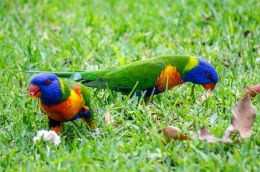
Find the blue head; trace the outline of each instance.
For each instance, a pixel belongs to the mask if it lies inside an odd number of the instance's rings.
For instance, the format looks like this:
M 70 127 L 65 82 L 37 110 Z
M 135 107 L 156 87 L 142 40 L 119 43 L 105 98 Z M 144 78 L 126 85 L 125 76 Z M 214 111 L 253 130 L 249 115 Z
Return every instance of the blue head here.
M 40 98 L 42 103 L 46 105 L 51 105 L 56 104 L 60 102 L 62 98 L 62 92 L 59 79 L 58 78 L 55 74 L 47 73 L 42 73 L 35 76 L 31 79 L 30 84 L 29 90 L 30 92 L 30 96 L 37 98 Z
M 208 90 L 213 90 L 218 81 L 218 75 L 216 71 L 213 66 L 204 60 L 199 58 L 198 60 L 198 64 L 190 70 L 186 72 L 183 78 L 183 81 L 186 82 L 191 82 L 195 84 L 198 84 L 203 85 L 204 88 Z

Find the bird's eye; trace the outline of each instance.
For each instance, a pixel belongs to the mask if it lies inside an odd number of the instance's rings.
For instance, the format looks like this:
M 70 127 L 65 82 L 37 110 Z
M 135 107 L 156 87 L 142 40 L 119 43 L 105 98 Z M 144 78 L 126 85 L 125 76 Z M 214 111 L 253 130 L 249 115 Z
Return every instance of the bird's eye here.
M 206 75 L 207 78 L 210 79 L 211 79 L 211 73 L 207 72 Z
M 50 85 L 51 84 L 51 80 L 49 79 L 45 81 L 44 84 L 45 85 Z

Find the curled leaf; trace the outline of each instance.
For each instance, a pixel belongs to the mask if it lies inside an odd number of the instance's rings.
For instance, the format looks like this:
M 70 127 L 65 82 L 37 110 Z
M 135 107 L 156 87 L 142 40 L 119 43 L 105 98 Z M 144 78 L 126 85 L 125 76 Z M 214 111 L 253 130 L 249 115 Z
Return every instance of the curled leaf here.
M 186 135 L 182 134 L 179 128 L 171 126 L 168 126 L 162 129 L 164 134 L 165 135 L 167 139 L 180 140 L 189 140 L 189 137 Z
M 260 93 L 260 84 L 258 84 L 250 88 L 250 87 L 245 86 L 244 90 L 246 94 L 240 99 L 238 101 L 235 105 L 232 110 L 233 118 L 231 124 L 226 130 L 223 138 L 217 138 L 210 134 L 208 130 L 207 130 L 204 125 L 199 131 L 199 135 L 200 139 L 205 140 L 209 142 L 220 142 L 224 143 L 231 142 L 230 136 L 233 132 L 238 131 L 241 138 L 247 138 L 251 136 L 252 134 L 252 126 L 255 120 L 256 116 L 256 110 L 252 103 L 251 102 L 251 97 L 255 97 L 256 95 Z
M 247 94 L 237 102 L 232 111 L 233 116 L 232 123 L 232 124 L 237 131 L 239 131 L 240 136 L 243 138 L 250 137 L 252 134 L 252 126 L 256 116 L 256 111 L 254 106 L 252 105 L 251 100 L 250 98 L 251 94 Z
M 216 138 L 210 134 L 208 130 L 206 128 L 204 124 L 200 129 L 199 132 L 199 138 L 203 140 L 207 140 L 209 142 L 216 142 L 216 139 L 218 138 Z
M 223 138 L 229 138 L 232 133 L 236 131 L 236 128 L 231 124 L 226 130 Z
M 260 84 L 255 84 L 257 85 L 251 86 L 253 87 L 245 86 L 243 90 L 245 90 L 243 91 L 247 93 L 245 94 L 248 94 L 252 97 L 254 97 L 258 94 L 260 93 Z
M 208 142 L 212 143 L 219 142 L 226 143 L 230 143 L 233 141 L 229 138 L 224 138 L 226 137 L 221 138 L 217 138 L 210 134 L 206 127 L 204 125 L 200 128 L 199 133 L 199 138 L 202 140 L 206 140 Z

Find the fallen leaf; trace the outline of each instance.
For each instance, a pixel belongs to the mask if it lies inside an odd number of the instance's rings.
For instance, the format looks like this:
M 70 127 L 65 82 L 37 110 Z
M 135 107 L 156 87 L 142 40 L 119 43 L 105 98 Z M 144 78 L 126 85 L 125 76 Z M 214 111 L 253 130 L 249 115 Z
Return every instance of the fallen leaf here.
M 208 142 L 213 143 L 232 143 L 233 141 L 230 137 L 232 133 L 238 131 L 238 132 L 240 136 L 238 140 L 240 142 L 242 137 L 243 138 L 247 138 L 251 136 L 252 134 L 252 126 L 255 120 L 256 116 L 256 110 L 252 103 L 251 102 L 251 98 L 255 97 L 256 95 L 260 93 L 260 84 L 257 84 L 251 87 L 246 86 L 243 90 L 245 93 L 243 97 L 238 100 L 238 101 L 234 106 L 232 110 L 233 117 L 230 126 L 226 129 L 223 137 L 222 138 L 218 138 L 214 136 L 208 131 L 204 125 L 200 128 L 199 133 L 199 138 Z M 180 129 L 172 126 L 168 126 L 164 128 L 163 127 L 163 132 L 167 139 L 180 140 L 187 140 L 191 139 L 188 136 L 181 133 Z M 211 97 L 210 93 L 202 96 L 200 102 L 198 103 L 203 103 L 210 95 Z M 213 114 L 210 121 L 214 121 L 216 118 L 216 114 Z
M 256 112 L 255 108 L 252 104 L 251 101 L 250 94 L 247 94 L 237 102 L 232 111 L 233 116 L 232 123 L 233 127 L 234 125 L 235 130 L 238 130 L 241 137 L 244 138 L 250 137 L 252 134 L 252 126 L 256 116 Z
M 199 137 L 200 139 L 205 140 L 209 142 L 220 142 L 224 143 L 231 142 L 230 136 L 233 132 L 238 131 L 241 138 L 247 138 L 251 136 L 252 134 L 252 126 L 255 120 L 256 116 L 256 110 L 252 103 L 251 102 L 251 98 L 256 96 L 256 95 L 260 93 L 260 84 L 250 87 L 244 87 L 244 89 L 245 95 L 240 99 L 238 101 L 235 105 L 232 110 L 233 118 L 231 124 L 226 130 L 224 134 L 223 138 L 217 138 L 210 134 L 208 130 L 203 125 L 202 127 L 199 131 Z
M 245 86 L 243 90 L 245 90 L 243 91 L 247 93 L 245 94 L 248 94 L 252 97 L 254 97 L 258 94 L 260 93 L 260 84 L 255 84 L 257 85 L 251 86 L 253 87 Z
M 199 132 L 199 138 L 203 140 L 207 140 L 209 142 L 216 142 L 216 139 L 218 138 L 216 138 L 210 134 L 208 130 L 206 128 L 204 124 L 200 129 Z
M 205 126 L 204 124 L 200 129 L 199 132 L 199 138 L 202 140 L 206 140 L 208 142 L 212 143 L 219 142 L 226 143 L 230 143 L 233 141 L 229 138 L 224 137 L 222 138 L 217 138 L 210 134 L 206 127 Z
M 180 140 L 189 140 L 189 137 L 188 136 L 181 133 L 180 129 L 177 128 L 172 126 L 168 126 L 162 129 L 164 134 L 165 135 L 167 139 Z
M 236 131 L 236 128 L 231 124 L 225 131 L 223 139 L 224 138 L 229 138 L 232 133 Z

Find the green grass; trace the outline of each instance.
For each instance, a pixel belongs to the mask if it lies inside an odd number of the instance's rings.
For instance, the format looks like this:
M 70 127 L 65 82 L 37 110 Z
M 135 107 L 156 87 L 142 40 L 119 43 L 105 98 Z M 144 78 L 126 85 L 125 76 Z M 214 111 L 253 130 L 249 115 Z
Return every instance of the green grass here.
M 260 4 L 258 0 L 194 1 L 156 1 L 112 0 L 76 1 L 40 0 L 0 0 L 0 76 L 0 171 L 77 171 L 85 169 L 89 171 L 233 171 L 259 171 L 260 167 L 259 149 L 260 145 L 259 125 L 260 119 L 258 114 L 253 127 L 253 136 L 239 144 L 210 144 L 197 139 L 197 130 L 204 123 L 214 135 L 221 136 L 231 120 L 231 108 L 236 101 L 244 85 L 259 83 L 260 64 L 255 62 L 260 53 L 260 24 Z M 91 70 L 127 64 L 134 61 L 167 54 L 176 55 L 191 55 L 200 56 L 213 64 L 216 68 L 221 79 L 215 90 L 214 95 L 201 105 L 197 103 L 204 91 L 200 86 L 195 86 L 195 94 L 197 101 L 193 101 L 191 95 L 192 84 L 185 84 L 155 98 L 148 106 L 137 106 L 126 100 L 126 96 L 116 92 L 102 91 L 98 92 L 98 97 L 93 99 L 93 108 L 96 114 L 96 121 L 101 132 L 99 136 L 94 136 L 83 122 L 78 120 L 75 125 L 71 123 L 66 124 L 61 136 L 61 144 L 57 147 L 42 142 L 36 145 L 31 141 L 39 129 L 47 129 L 47 119 L 38 108 L 36 100 L 30 100 L 27 89 L 31 75 L 20 72 L 26 70 L 66 71 L 81 70 Z M 173 125 L 178 127 L 185 133 L 193 137 L 194 141 L 186 142 L 175 141 L 163 146 L 162 139 L 164 138 L 160 129 L 167 125 Z M 104 114 L 110 111 L 120 127 L 114 128 L 104 125 Z M 259 115 L 259 95 L 253 102 Z M 160 125 L 156 127 L 156 120 L 160 121 Z M 80 139 L 77 130 L 83 135 Z M 248 36 L 244 33 L 249 30 Z

